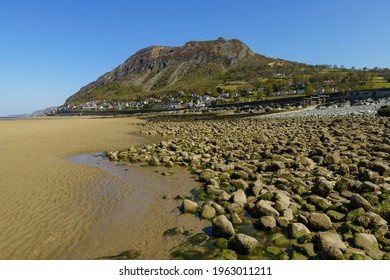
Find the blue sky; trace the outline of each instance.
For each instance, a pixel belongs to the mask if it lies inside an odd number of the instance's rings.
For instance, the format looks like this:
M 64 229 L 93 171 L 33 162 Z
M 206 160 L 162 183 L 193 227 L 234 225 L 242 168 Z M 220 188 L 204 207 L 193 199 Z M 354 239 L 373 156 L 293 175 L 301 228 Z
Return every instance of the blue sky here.
M 388 14 L 390 10 L 390 1 L 386 0 L 336 0 L 319 1 L 309 0 L 279 0 L 274 1 L 252 0 L 190 0 L 138 1 L 112 0 L 108 1 L 94 0 L 17 0 L 7 1 L 1 0 L 0 5 L 0 116 L 11 114 L 28 113 L 54 105 L 62 105 L 66 98 L 77 91 L 83 86 L 120 64 L 139 49 L 152 45 L 182 46 L 188 40 L 211 40 L 219 37 L 240 39 L 254 51 L 267 56 L 314 64 L 333 64 L 349 67 L 390 67 L 390 18 Z

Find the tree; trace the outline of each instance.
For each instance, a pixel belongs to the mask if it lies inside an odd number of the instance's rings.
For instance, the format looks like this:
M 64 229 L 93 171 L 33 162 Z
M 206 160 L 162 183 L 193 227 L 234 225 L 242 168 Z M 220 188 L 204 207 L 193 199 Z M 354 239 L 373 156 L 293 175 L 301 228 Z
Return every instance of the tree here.
M 390 69 L 386 68 L 384 69 L 383 70 L 383 75 L 384 79 L 388 81 L 389 83 L 390 81 Z
M 314 92 L 314 87 L 313 85 L 309 83 L 308 85 L 307 83 L 305 89 L 306 95 L 312 95 Z

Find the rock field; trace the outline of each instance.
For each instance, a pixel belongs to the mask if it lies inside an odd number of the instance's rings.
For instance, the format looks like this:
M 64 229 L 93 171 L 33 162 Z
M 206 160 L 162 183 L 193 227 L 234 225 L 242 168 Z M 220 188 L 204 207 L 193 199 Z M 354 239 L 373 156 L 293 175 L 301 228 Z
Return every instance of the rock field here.
M 111 160 L 171 167 L 177 164 L 189 168 L 204 185 L 183 199 L 181 210 L 188 215 L 196 215 L 201 219 L 209 219 L 212 230 L 207 239 L 208 244 L 212 244 L 208 258 L 231 259 L 241 258 L 260 259 L 390 259 L 390 233 L 388 225 L 390 218 L 390 118 L 378 117 L 369 112 L 365 114 L 326 114 L 320 116 L 313 114 L 303 117 L 236 118 L 207 120 L 175 117 L 156 117 L 140 127 L 140 133 L 147 135 L 160 135 L 168 139 L 159 143 L 106 153 Z

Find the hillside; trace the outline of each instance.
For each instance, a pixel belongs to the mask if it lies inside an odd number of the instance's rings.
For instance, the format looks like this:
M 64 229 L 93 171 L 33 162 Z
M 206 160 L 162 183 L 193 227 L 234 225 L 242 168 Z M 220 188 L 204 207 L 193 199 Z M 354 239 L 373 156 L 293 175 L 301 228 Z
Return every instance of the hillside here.
M 184 93 L 188 95 L 200 95 L 209 94 L 215 96 L 222 92 L 244 92 L 255 91 L 259 93 L 258 97 L 285 94 L 291 94 L 304 91 L 307 95 L 319 91 L 347 90 L 366 88 L 385 87 L 389 85 L 380 69 L 373 71 L 340 68 L 326 65 L 316 66 L 279 59 L 270 58 L 253 52 L 250 48 L 237 39 L 227 40 L 223 38 L 209 41 L 189 41 L 180 47 L 152 46 L 140 50 L 130 57 L 124 63 L 85 86 L 66 100 L 66 105 L 75 105 L 90 101 L 128 101 L 143 100 L 150 97 L 173 96 Z
M 141 92 L 148 92 L 167 89 L 186 89 L 189 83 L 195 79 L 200 86 L 203 82 L 207 87 L 217 81 L 220 75 L 242 60 L 255 55 L 247 46 L 238 40 L 226 40 L 220 37 L 218 40 L 212 41 L 187 42 L 184 46 L 180 47 L 153 46 L 142 49 L 134 54 L 122 64 L 111 71 L 103 75 L 93 82 L 83 87 L 66 101 L 70 103 L 77 101 L 85 101 L 99 99 L 105 96 L 110 97 L 130 95 Z

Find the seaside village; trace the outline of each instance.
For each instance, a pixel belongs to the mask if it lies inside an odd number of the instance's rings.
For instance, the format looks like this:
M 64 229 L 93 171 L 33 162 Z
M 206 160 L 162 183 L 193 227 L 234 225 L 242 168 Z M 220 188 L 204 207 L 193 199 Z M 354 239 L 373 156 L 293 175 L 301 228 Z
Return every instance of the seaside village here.
M 283 96 L 290 96 L 306 94 L 306 85 L 303 83 L 296 83 L 287 91 L 276 91 L 267 95 L 264 88 L 258 88 L 253 91 L 246 89 L 240 90 L 236 90 L 232 92 L 225 92 L 220 90 L 215 94 L 206 93 L 201 95 L 179 91 L 173 95 L 167 95 L 156 97 L 146 97 L 142 101 L 140 97 L 138 101 L 120 101 L 98 100 L 81 103 L 77 105 L 65 105 L 58 108 L 58 111 L 109 111 L 146 110 L 150 109 L 157 110 L 164 110 L 187 109 L 202 108 L 213 105 L 226 104 L 240 102 L 249 102 L 262 100 L 266 96 L 272 97 Z M 328 80 L 323 82 L 323 88 L 313 92 L 315 94 L 322 94 L 336 92 L 335 83 L 333 80 Z

